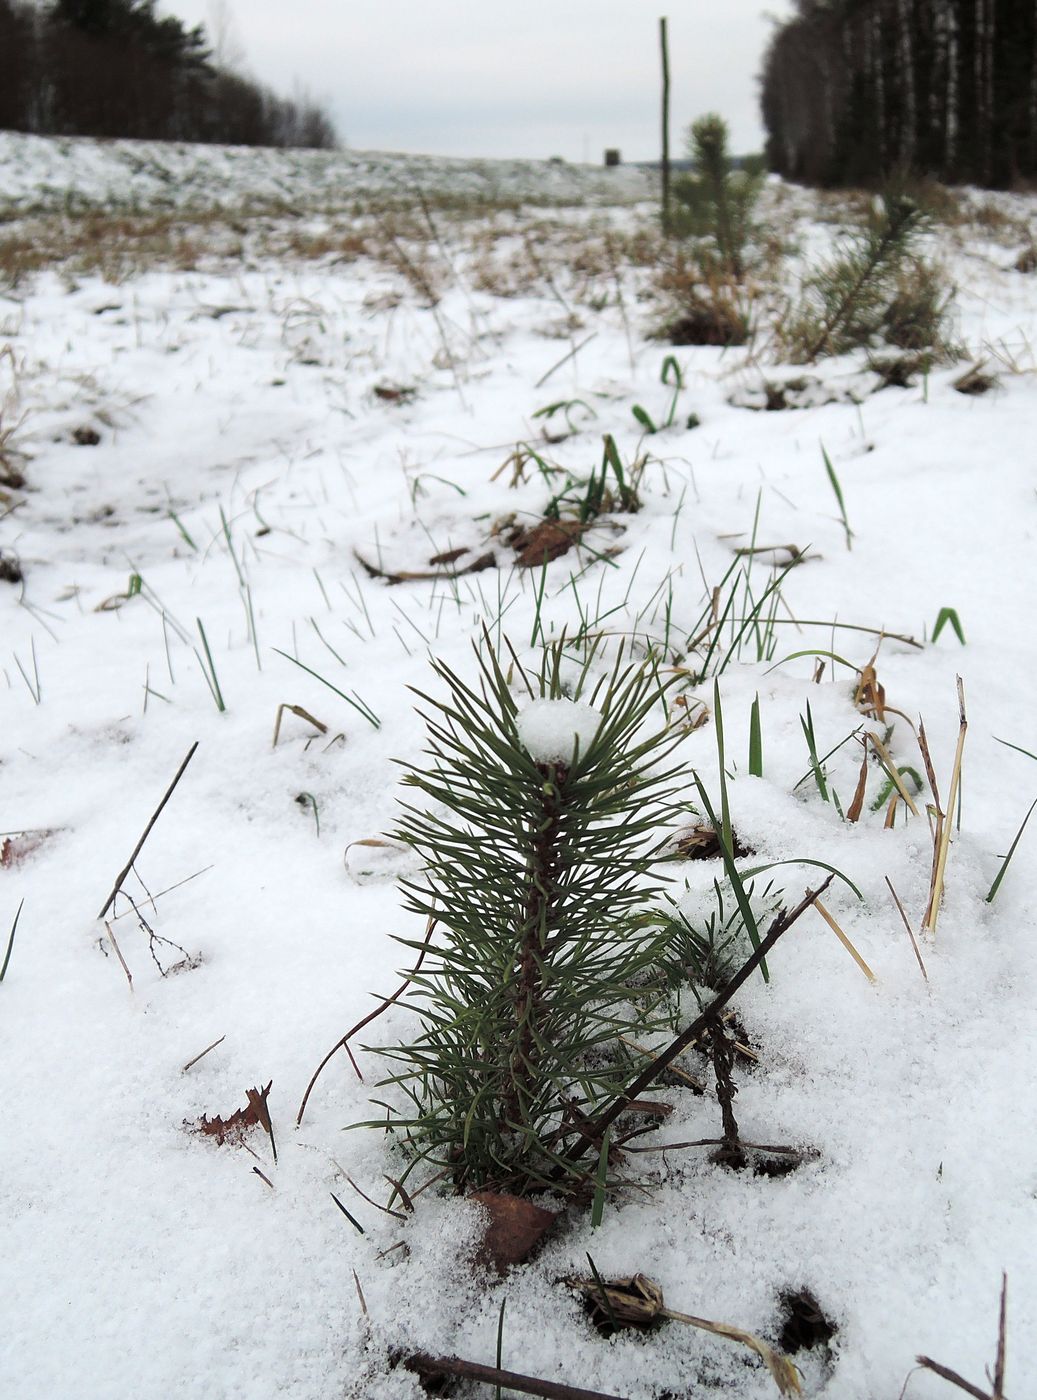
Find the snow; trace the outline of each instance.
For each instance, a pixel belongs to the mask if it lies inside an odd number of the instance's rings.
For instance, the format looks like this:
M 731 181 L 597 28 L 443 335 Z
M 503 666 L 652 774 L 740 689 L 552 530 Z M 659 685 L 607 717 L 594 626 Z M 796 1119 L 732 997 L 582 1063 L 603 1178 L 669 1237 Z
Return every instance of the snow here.
M 653 343 L 644 267 L 612 267 L 604 250 L 649 216 L 627 204 L 444 217 L 422 246 L 442 294 L 433 308 L 386 253 L 302 258 L 287 238 L 301 219 L 326 230 L 348 223 L 351 195 L 329 210 L 321 161 L 358 172 L 360 157 L 299 157 L 0 136 L 6 240 L 84 205 L 265 208 L 232 257 L 214 225 L 196 262 L 101 270 L 69 259 L 0 292 L 0 437 L 26 485 L 0 485 L 0 551 L 24 570 L 24 586 L 0 582 L 0 833 L 0 950 L 24 900 L 0 1001 L 2 1394 L 13 1399 L 418 1397 L 417 1379 L 387 1361 L 394 1349 L 494 1361 L 502 1300 L 504 1366 L 640 1400 L 676 1393 L 771 1397 L 774 1385 L 743 1349 L 679 1325 L 603 1341 L 559 1279 L 594 1264 L 604 1278 L 647 1272 L 671 1308 L 779 1337 L 782 1292 L 807 1287 L 839 1329 L 830 1350 L 799 1353 L 806 1394 L 841 1400 L 940 1399 L 947 1383 L 912 1369 L 922 1352 L 980 1384 L 994 1359 L 1000 1279 L 1008 1273 L 1008 1394 L 1035 1392 L 1037 1141 L 1030 1060 L 1037 967 L 1033 829 L 1026 831 L 996 901 L 985 896 L 1037 788 L 1036 752 L 1033 712 L 1037 281 L 1009 270 L 1018 249 L 951 229 L 932 236 L 958 286 L 959 340 L 1000 382 L 979 398 L 952 388 L 965 363 L 936 369 L 912 388 L 880 390 L 854 357 L 810 371 L 833 392 L 781 413 L 740 406 L 768 372 L 766 357 Z M 396 819 L 400 767 L 422 762 L 429 651 L 477 686 L 472 644 L 483 631 L 535 667 L 542 637 L 602 636 L 595 676 L 653 638 L 671 667 L 760 511 L 756 542 L 808 555 L 787 577 L 770 652 L 748 638 L 719 678 L 732 823 L 753 864 L 810 859 L 838 867 L 862 894 L 835 880 L 824 903 L 878 978 L 870 984 L 820 917 L 808 910 L 734 1002 L 760 1064 L 735 1069 L 742 1136 L 817 1153 L 781 1179 L 723 1170 L 696 1148 L 630 1154 L 598 1229 L 576 1209 L 538 1257 L 497 1281 L 474 1264 L 480 1209 L 432 1186 L 403 1220 L 377 1209 L 402 1165 L 382 1133 L 347 1126 L 376 1115 L 378 1063 L 357 1048 L 364 1084 L 339 1052 L 294 1124 L 311 1072 L 337 1040 L 395 990 L 424 931 L 402 908 L 395 878 L 418 874 L 413 854 L 383 844 Z M 922 716 L 944 795 L 958 738 L 957 675 L 969 709 L 962 804 L 936 936 L 920 938 L 924 979 L 886 879 L 919 933 L 933 852 L 926 809 L 886 830 L 874 773 L 860 823 L 844 822 L 811 779 L 801 723 L 809 702 L 820 755 L 865 724 L 888 738 L 897 763 L 923 770 L 911 727 Z M 612 433 L 624 463 L 647 451 L 640 513 L 605 518 L 545 570 L 514 569 L 497 523 L 537 521 L 564 481 L 600 467 L 603 433 Z M 564 754 L 597 723 L 586 705 L 527 707 L 519 723 L 532 752 Z M 661 1084 L 673 1115 L 639 1146 L 718 1137 L 716 1099 Z M 261 1129 L 233 1147 L 191 1131 L 203 1115 L 228 1117 L 267 1083 L 277 1158 Z M 813 196 L 770 186 L 774 226 L 808 250 L 832 243 Z M 688 727 L 676 751 L 719 800 L 715 723 Z M 107 926 L 95 916 L 194 741 L 199 746 L 137 859 Z M 855 672 L 822 651 L 865 666 L 879 642 L 875 664 L 891 711 L 882 725 L 854 706 Z M 714 861 L 668 866 L 674 897 L 699 910 L 719 873 Z M 408 159 L 433 191 L 486 184 L 484 169 Z M 664 421 L 672 390 L 659 376 L 670 352 L 685 376 L 672 429 L 642 437 L 633 405 Z M 844 809 L 855 791 L 862 750 L 850 740 L 825 762 Z M 411 1012 L 397 1003 L 357 1038 L 384 1045 L 412 1034 Z M 712 679 L 670 692 L 674 725 L 713 705 Z M 808 864 L 768 870 L 791 905 L 821 873 Z M 760 696 L 764 775 L 747 774 L 750 706 Z M 922 644 L 942 607 L 956 607 L 966 636 Z M 822 441 L 839 476 L 854 537 L 847 541 L 820 450 Z M 1020 228 L 1035 226 L 1032 197 L 997 197 Z M 563 471 L 549 479 L 512 456 L 522 443 Z M 395 158 L 370 157 L 383 193 Z M 752 566 L 757 594 L 771 576 L 766 556 Z M 530 240 L 554 286 L 528 268 Z M 299 214 L 272 209 L 289 185 Z M 498 566 L 464 571 L 489 550 Z
M 537 764 L 569 763 L 577 751 L 585 755 L 601 724 L 601 714 L 588 703 L 566 699 L 545 699 L 532 702 L 519 712 L 516 722 L 520 740 Z

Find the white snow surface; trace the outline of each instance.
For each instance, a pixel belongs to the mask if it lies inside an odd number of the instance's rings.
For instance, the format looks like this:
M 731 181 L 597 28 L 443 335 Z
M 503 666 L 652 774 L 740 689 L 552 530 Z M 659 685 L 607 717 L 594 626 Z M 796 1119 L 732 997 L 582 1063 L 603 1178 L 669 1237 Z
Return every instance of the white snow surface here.
M 578 744 L 580 753 L 585 753 L 596 734 L 601 722 L 601 713 L 585 702 L 562 698 L 556 699 L 542 698 L 529 704 L 519 712 L 515 722 L 522 743 L 536 763 L 565 763 L 572 760 Z
M 880 389 L 856 357 L 809 371 L 834 393 L 794 412 L 755 412 L 734 400 L 761 387 L 767 358 L 649 341 L 644 269 L 588 271 L 572 261 L 547 284 L 504 297 L 476 282 L 470 229 L 452 223 L 429 253 L 444 277 L 435 308 L 384 262 L 213 257 L 197 270 L 157 266 L 111 285 L 90 270 L 43 270 L 0 295 L 0 550 L 25 576 L 0 586 L 0 956 L 22 909 L 0 998 L 1 1394 L 8 1400 L 245 1400 L 419 1397 L 418 1380 L 387 1358 L 412 1349 L 493 1363 L 502 1301 L 504 1366 L 638 1400 L 688 1393 L 762 1400 L 774 1385 L 745 1350 L 680 1324 L 605 1342 L 558 1279 L 594 1265 L 605 1278 L 646 1272 L 674 1308 L 780 1338 L 783 1293 L 808 1287 L 838 1329 L 830 1349 L 799 1353 L 806 1395 L 843 1400 L 941 1400 L 948 1384 L 913 1368 L 922 1352 L 980 1385 L 994 1359 L 1001 1274 L 1008 1274 L 1008 1395 L 1037 1394 L 1037 1120 L 1029 1055 L 1037 1030 L 1034 829 L 1027 829 L 995 901 L 985 897 L 1037 788 L 1036 749 L 1035 716 L 1037 279 L 1011 271 L 1011 248 L 933 235 L 959 288 L 959 338 L 1000 382 L 981 397 L 954 391 L 963 364 L 934 370 L 913 387 Z M 379 1211 L 403 1165 L 383 1133 L 347 1126 L 377 1116 L 379 1064 L 359 1047 L 413 1036 L 412 1013 L 400 1002 L 357 1037 L 363 1084 L 339 1051 L 295 1124 L 301 1097 L 322 1055 L 396 987 L 424 931 L 393 883 L 417 859 L 383 843 L 396 818 L 399 764 L 421 764 L 425 730 L 412 689 L 435 690 L 429 651 L 476 686 L 472 641 L 486 629 L 535 665 L 539 635 L 605 633 L 604 668 L 622 636 L 635 656 L 650 638 L 674 664 L 738 549 L 751 544 L 808 555 L 785 579 L 773 646 L 758 656 L 750 635 L 720 675 L 732 820 L 754 863 L 815 859 L 843 870 L 824 902 L 876 976 L 869 982 L 820 916 L 809 910 L 733 1003 L 759 1063 L 736 1065 L 736 1111 L 746 1141 L 809 1147 L 815 1155 L 781 1179 L 725 1171 L 697 1147 L 629 1154 L 598 1229 L 575 1210 L 538 1257 L 498 1281 L 474 1262 L 481 1211 L 434 1185 L 405 1213 Z M 925 805 L 888 831 L 875 765 L 860 822 L 846 823 L 812 780 L 801 720 L 809 703 L 819 754 L 845 811 L 858 781 L 861 725 L 886 734 L 896 762 L 924 774 L 911 727 L 922 716 L 944 797 L 958 735 L 957 675 L 969 710 L 961 809 L 936 936 L 920 939 L 924 978 L 886 882 L 895 888 L 918 935 L 933 853 Z M 582 478 L 599 466 L 606 431 L 627 463 L 647 451 L 640 513 L 605 519 L 545 570 L 514 568 L 496 522 L 539 519 L 561 479 L 514 471 L 518 443 Z M 0 137 L 0 184 L 27 208 L 111 198 L 137 147 Z M 640 1147 L 718 1137 L 716 1098 L 665 1083 L 654 1091 L 674 1112 Z M 226 198 L 245 208 L 283 180 L 284 156 L 212 156 Z M 266 1084 L 277 1155 L 260 1129 L 238 1147 L 195 1132 L 202 1115 L 228 1117 Z M 773 218 L 806 249 L 832 241 L 809 196 L 772 187 Z M 688 726 L 677 750 L 718 801 L 716 725 Z M 876 664 L 890 711 L 882 724 L 854 706 L 855 679 L 879 643 Z M 102 905 L 192 744 L 199 745 L 103 920 Z M 671 352 L 684 376 L 672 427 L 643 438 L 633 405 L 664 422 L 674 386 L 659 379 Z M 675 896 L 712 889 L 715 861 L 669 866 Z M 193 152 L 144 147 L 174 199 Z M 669 694 L 674 725 L 714 702 L 710 680 Z M 791 905 L 821 871 L 787 864 L 770 871 Z M 747 775 L 750 706 L 760 696 L 764 776 Z M 946 606 L 956 608 L 965 634 L 919 645 Z M 848 546 L 820 443 L 837 470 L 853 535 Z M 1003 196 L 1003 206 L 1033 229 L 1034 199 Z M 770 579 L 770 557 L 755 554 L 756 596 Z M 603 210 L 607 228 L 630 229 L 634 213 Z M 689 1053 L 685 1068 L 711 1082 L 705 1059 Z M 490 549 L 498 567 L 458 572 Z

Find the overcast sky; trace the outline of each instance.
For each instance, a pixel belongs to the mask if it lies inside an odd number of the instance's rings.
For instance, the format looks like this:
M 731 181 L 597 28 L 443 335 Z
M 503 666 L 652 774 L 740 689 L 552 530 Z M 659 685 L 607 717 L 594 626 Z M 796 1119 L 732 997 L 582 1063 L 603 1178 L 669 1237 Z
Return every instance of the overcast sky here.
M 625 160 L 658 156 L 660 68 L 658 22 L 667 0 L 435 0 L 164 0 L 163 8 L 191 24 L 205 22 L 211 39 L 229 24 L 230 38 L 251 75 L 286 96 L 299 84 L 330 108 L 343 141 L 351 147 L 462 156 L 545 157 L 599 161 L 606 146 L 619 146 Z M 703 111 L 718 110 L 729 122 L 735 152 L 757 150 L 762 144 L 756 80 L 772 20 L 790 13 L 793 0 L 673 0 L 668 11 L 671 64 L 671 127 L 675 149 L 687 124 Z

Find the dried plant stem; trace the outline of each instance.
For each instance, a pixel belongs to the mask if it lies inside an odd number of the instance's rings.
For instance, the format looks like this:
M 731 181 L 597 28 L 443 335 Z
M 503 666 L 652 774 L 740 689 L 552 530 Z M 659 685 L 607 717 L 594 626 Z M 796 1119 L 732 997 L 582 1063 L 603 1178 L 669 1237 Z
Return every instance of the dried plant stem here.
M 358 1078 L 363 1082 L 363 1076 L 349 1046 L 349 1042 L 354 1035 L 379 1016 L 401 997 L 409 986 L 413 975 L 420 969 L 435 927 L 435 920 L 430 918 L 427 927 L 424 942 L 417 962 L 413 971 L 391 997 L 387 998 L 373 1011 L 356 1023 L 327 1053 L 316 1068 L 306 1088 L 297 1114 L 296 1125 L 300 1126 L 311 1093 L 321 1073 L 339 1049 L 345 1049 Z
M 701 1037 L 703 1032 L 746 981 L 750 978 L 779 940 L 828 887 L 834 877 L 830 874 L 816 890 L 809 890 L 794 909 L 778 913 L 759 946 L 701 1014 L 652 1061 L 607 1110 L 589 1123 L 575 1129 L 579 1138 L 567 1155 L 573 1160 L 600 1146 L 603 1133 L 627 1108 L 688 1046 Z
M 896 788 L 898 793 L 913 815 L 918 816 L 919 811 L 903 783 L 901 775 L 886 746 L 878 735 L 870 731 L 865 734 L 865 740 L 870 741 L 882 760 L 886 773 Z
M 622 1397 L 511 1372 L 494 1367 L 455 1358 L 440 1358 L 421 1353 L 415 1353 L 403 1359 L 406 1368 L 426 1378 L 447 1377 L 476 1380 L 486 1385 L 495 1385 L 525 1394 L 542 1397 L 546 1400 L 623 1400 Z
M 117 877 L 110 894 L 97 917 L 102 920 L 114 903 L 122 887 L 123 882 L 130 872 L 152 829 L 179 782 L 198 747 L 198 741 L 194 742 L 180 766 L 177 772 L 151 817 L 125 865 Z
M 870 982 L 874 984 L 878 981 L 872 970 L 834 918 L 820 900 L 815 900 L 814 906 L 818 913 L 835 934 L 843 946 Z
M 934 798 L 937 804 L 937 813 L 932 874 L 929 898 L 922 928 L 933 936 L 936 932 L 939 910 L 944 888 L 946 868 L 951 836 L 952 816 L 958 795 L 964 746 L 968 726 L 962 679 L 959 675 L 957 679 L 957 689 L 959 712 L 959 731 L 945 813 L 940 806 L 937 793 L 934 786 Z M 931 765 L 927 744 L 923 751 L 932 784 Z
M 887 875 L 886 882 L 906 929 L 914 952 L 924 979 L 928 981 L 927 973 L 917 941 L 902 903 Z

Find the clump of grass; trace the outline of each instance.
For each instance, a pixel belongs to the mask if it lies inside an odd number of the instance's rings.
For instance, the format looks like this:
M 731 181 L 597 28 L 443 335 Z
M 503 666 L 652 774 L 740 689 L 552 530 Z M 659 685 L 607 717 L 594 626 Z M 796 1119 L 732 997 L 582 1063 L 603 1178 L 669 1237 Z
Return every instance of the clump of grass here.
M 708 258 L 704 260 L 699 249 L 671 243 L 664 251 L 655 278 L 656 289 L 665 308 L 661 322 L 653 333 L 655 338 L 676 346 L 706 345 L 724 348 L 745 345 L 751 338 L 754 294 L 751 289 L 738 283 Z

